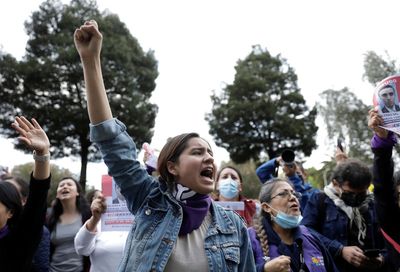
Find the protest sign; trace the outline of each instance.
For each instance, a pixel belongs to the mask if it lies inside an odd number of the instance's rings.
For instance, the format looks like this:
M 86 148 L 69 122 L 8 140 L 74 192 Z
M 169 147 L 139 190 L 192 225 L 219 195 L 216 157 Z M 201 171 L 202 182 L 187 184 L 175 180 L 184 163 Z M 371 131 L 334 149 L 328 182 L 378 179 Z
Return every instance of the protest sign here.
M 102 175 L 102 192 L 106 199 L 107 204 L 107 208 L 106 212 L 102 215 L 101 220 L 101 231 L 128 231 L 132 225 L 134 217 L 130 212 L 127 207 L 126 202 L 124 198 L 121 194 L 118 187 L 112 177 L 107 175 Z
M 226 209 L 238 211 L 236 212 L 243 212 L 244 210 L 244 202 L 242 201 L 217 201 L 215 203 L 221 206 Z
M 400 134 L 400 108 L 399 101 L 400 79 L 400 75 L 394 75 L 384 79 L 380 82 L 377 85 L 374 92 L 373 101 L 374 106 L 378 109 L 378 113 L 382 116 L 383 120 L 383 125 L 382 127 L 390 131 Z

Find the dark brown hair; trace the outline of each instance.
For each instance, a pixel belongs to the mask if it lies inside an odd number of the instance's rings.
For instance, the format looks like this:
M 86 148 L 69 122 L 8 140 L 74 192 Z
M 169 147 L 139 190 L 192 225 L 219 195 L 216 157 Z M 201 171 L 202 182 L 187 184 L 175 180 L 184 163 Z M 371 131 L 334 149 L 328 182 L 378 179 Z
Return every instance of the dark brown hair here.
M 232 166 L 227 165 L 227 166 L 222 167 L 218 172 L 216 179 L 216 181 L 218 181 L 220 177 L 221 173 L 223 170 L 228 168 L 233 170 L 238 174 L 240 181 L 241 184 L 243 182 L 243 178 L 240 171 L 236 168 Z
M 162 180 L 166 182 L 171 191 L 173 187 L 175 182 L 175 176 L 169 172 L 167 164 L 169 162 L 177 163 L 179 159 L 179 157 L 182 153 L 187 147 L 188 141 L 193 138 L 202 138 L 196 133 L 184 133 L 169 139 L 162 149 L 160 153 L 158 158 L 157 169 L 159 173 Z
M 75 178 L 71 177 L 63 177 L 59 182 L 59 183 L 64 180 L 70 179 L 71 180 L 75 183 L 77 190 L 79 194 L 76 198 L 76 202 L 75 203 L 77 209 L 80 213 L 82 217 L 82 221 L 84 222 L 89 218 L 90 214 L 90 208 L 88 203 L 82 192 L 83 191 L 79 183 Z M 60 200 L 56 197 L 54 205 L 52 207 L 51 212 L 48 219 L 48 227 L 51 233 L 53 231 L 60 217 L 63 213 L 63 207 Z

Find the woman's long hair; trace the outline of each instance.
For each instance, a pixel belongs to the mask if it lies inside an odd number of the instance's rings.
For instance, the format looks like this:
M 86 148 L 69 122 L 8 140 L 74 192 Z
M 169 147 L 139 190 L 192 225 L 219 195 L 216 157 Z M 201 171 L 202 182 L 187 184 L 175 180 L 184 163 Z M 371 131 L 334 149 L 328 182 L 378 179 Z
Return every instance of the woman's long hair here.
M 256 232 L 257 236 L 260 241 L 261 247 L 263 251 L 264 256 L 269 256 L 269 249 L 268 240 L 264 226 L 263 221 L 266 220 L 271 224 L 271 218 L 270 214 L 266 212 L 261 208 L 260 214 L 258 216 L 254 221 L 254 228 Z M 279 178 L 274 178 L 267 181 L 261 188 L 259 196 L 259 200 L 261 204 L 270 202 L 273 194 L 276 190 L 276 188 L 280 182 L 285 182 L 289 184 L 293 187 L 293 186 L 288 180 Z
M 76 201 L 75 204 L 77 209 L 80 213 L 82 217 L 82 221 L 86 221 L 87 218 L 89 218 L 90 212 L 89 204 L 88 203 L 82 192 L 82 189 L 80 185 L 77 180 L 71 177 L 65 177 L 60 180 L 60 182 L 64 180 L 69 179 L 73 180 L 77 188 L 77 192 L 80 194 L 76 197 Z M 51 210 L 48 220 L 48 224 L 47 224 L 50 232 L 52 232 L 54 229 L 60 217 L 63 213 L 63 207 L 60 200 L 56 198 Z
M 10 229 L 14 228 L 18 223 L 23 209 L 19 192 L 18 191 L 14 185 L 9 182 L 4 181 L 0 181 L 0 202 L 12 213 L 12 217 L 7 220 L 7 224 Z

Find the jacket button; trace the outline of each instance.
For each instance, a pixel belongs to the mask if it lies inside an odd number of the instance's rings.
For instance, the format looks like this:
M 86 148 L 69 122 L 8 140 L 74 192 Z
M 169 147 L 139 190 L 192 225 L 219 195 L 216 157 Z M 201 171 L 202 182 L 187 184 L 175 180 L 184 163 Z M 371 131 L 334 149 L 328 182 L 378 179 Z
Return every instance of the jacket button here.
M 151 214 L 151 210 L 150 209 L 146 209 L 145 212 L 146 215 L 150 215 Z
M 215 252 L 217 251 L 217 247 L 215 245 L 211 247 L 211 250 Z

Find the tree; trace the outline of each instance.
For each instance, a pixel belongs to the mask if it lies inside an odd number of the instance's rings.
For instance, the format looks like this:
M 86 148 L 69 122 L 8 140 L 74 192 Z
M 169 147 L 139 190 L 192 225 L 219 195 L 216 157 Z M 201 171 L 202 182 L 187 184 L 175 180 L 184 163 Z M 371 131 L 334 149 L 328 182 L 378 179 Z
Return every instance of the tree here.
M 328 138 L 332 146 L 336 146 L 337 137 L 343 137 L 346 139 L 348 156 L 351 157 L 357 158 L 366 162 L 371 162 L 372 156 L 369 143 L 373 133 L 368 129 L 367 125 L 368 111 L 371 107 L 366 105 L 351 92 L 346 87 L 341 90 L 326 90 L 320 94 L 321 100 L 318 104 L 318 110 L 322 117 L 326 126 L 328 134 Z
M 157 64 L 152 51 L 144 52 L 137 41 L 116 15 L 106 12 L 100 13 L 95 2 L 88 0 L 74 0 L 68 5 L 64 5 L 58 0 L 45 1 L 25 24 L 29 38 L 26 49 L 26 54 L 20 62 L 4 52 L 0 54 L 0 107 L 1 133 L 9 137 L 15 137 L 14 132 L 10 130 L 9 126 L 15 115 L 23 114 L 27 116 L 37 117 L 50 138 L 52 158 L 80 155 L 81 159 L 80 183 L 85 189 L 87 162 L 100 159 L 99 154 L 89 140 L 89 122 L 86 106 L 82 68 L 73 41 L 74 30 L 82 24 L 85 19 L 93 18 L 97 20 L 104 36 L 102 59 L 103 75 L 113 114 L 125 123 L 128 131 L 138 145 L 151 140 L 157 111 L 157 106 L 149 102 L 158 75 Z M 22 148 L 19 144 L 16 148 Z
M 364 62 L 364 66 L 365 72 L 363 77 L 370 83 L 374 86 L 379 82 L 385 78 L 392 75 L 396 74 L 400 70 L 396 66 L 396 61 L 391 59 L 388 53 L 386 51 L 386 61 L 384 58 L 373 51 L 369 51 L 365 53 Z
M 51 183 L 50 188 L 48 193 L 47 202 L 48 206 L 50 206 L 52 201 L 56 198 L 57 189 L 59 181 L 63 178 L 66 177 L 75 177 L 76 175 L 77 174 L 73 174 L 70 170 L 64 168 L 60 168 L 60 167 L 54 164 L 51 164 Z M 23 164 L 14 166 L 11 172 L 11 175 L 15 177 L 19 177 L 28 182 L 29 182 L 33 167 L 33 163 L 27 163 Z
M 316 146 L 315 138 L 318 128 L 315 124 L 315 119 L 317 112 L 315 106 L 310 112 L 297 85 L 297 76 L 292 68 L 287 64 L 286 60 L 279 56 L 273 57 L 267 50 L 263 50 L 260 46 L 254 46 L 252 52 L 243 60 L 239 60 L 235 68 L 236 72 L 233 84 L 227 85 L 219 96 L 214 93 L 211 97 L 213 104 L 212 112 L 205 116 L 210 126 L 210 133 L 213 137 L 217 145 L 227 149 L 232 160 L 237 163 L 242 163 L 253 158 L 257 163 L 263 155 L 268 154 L 269 158 L 275 157 L 285 149 L 290 148 L 308 156 Z

